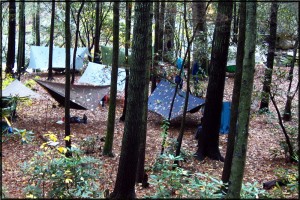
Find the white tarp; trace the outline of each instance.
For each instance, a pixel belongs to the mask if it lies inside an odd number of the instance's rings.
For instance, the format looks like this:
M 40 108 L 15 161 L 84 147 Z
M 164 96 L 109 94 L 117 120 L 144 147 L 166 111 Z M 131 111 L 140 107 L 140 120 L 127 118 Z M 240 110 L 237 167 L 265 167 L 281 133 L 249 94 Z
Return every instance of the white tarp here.
M 98 86 L 105 85 L 110 85 L 111 83 L 111 70 L 112 70 L 111 66 L 104 65 L 91 62 L 89 62 L 87 67 L 85 71 L 78 81 L 78 83 L 85 83 L 93 85 L 100 85 Z M 126 74 L 125 69 L 118 68 L 118 72 L 117 89 L 119 91 L 123 91 L 125 87 L 125 82 Z
M 48 69 L 49 51 L 49 47 L 39 46 L 31 46 L 29 68 L 35 69 L 46 70 Z M 65 48 L 61 48 L 55 47 L 53 49 L 53 56 L 52 67 L 55 68 L 65 68 L 65 57 L 66 51 L 65 53 Z M 86 48 L 77 48 L 76 57 L 76 61 L 75 70 L 79 70 L 83 67 L 83 63 L 85 54 L 89 54 L 88 49 Z M 70 54 L 71 62 L 70 69 L 74 68 L 73 67 L 73 56 L 74 50 L 72 47 L 70 50 Z
M 11 96 L 26 97 L 38 99 L 42 99 L 42 96 L 35 92 L 30 89 L 24 85 L 19 81 L 16 79 L 2 91 L 2 96 L 4 97 Z

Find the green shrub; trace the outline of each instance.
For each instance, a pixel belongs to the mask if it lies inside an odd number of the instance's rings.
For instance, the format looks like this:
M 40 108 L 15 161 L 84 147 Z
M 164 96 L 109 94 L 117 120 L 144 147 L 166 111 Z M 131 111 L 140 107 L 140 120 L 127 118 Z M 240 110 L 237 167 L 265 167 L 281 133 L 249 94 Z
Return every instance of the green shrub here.
M 45 135 L 49 138 L 49 142 L 43 143 L 41 147 L 44 150 L 37 152 L 29 162 L 24 162 L 21 168 L 24 175 L 30 176 L 28 183 L 24 190 L 27 198 L 98 198 L 102 197 L 102 193 L 97 190 L 99 188 L 95 180 L 100 178 L 100 171 L 99 169 L 101 164 L 98 160 L 91 157 L 83 156 L 81 150 L 73 146 L 69 149 L 72 153 L 72 157 L 66 157 L 65 154 L 67 150 L 66 148 L 61 146 L 59 148 L 56 134 L 50 133 Z M 71 138 L 66 136 L 65 140 L 69 140 Z
M 25 86 L 31 89 L 33 89 L 35 87 L 36 83 L 33 79 L 31 79 L 27 80 L 24 84 Z
M 145 196 L 148 198 L 209 198 L 224 198 L 225 193 L 222 193 L 220 189 L 223 185 L 222 181 L 215 178 L 207 174 L 197 173 L 193 174 L 188 171 L 178 167 L 174 165 L 174 161 L 177 160 L 181 161 L 184 158 L 180 157 L 175 157 L 172 155 L 160 155 L 154 167 L 158 173 L 150 175 L 149 183 L 154 185 L 155 190 L 155 194 L 151 196 Z M 259 188 L 258 183 L 252 183 L 254 184 L 248 183 L 242 185 L 241 198 L 264 198 L 269 197 L 265 190 Z
M 4 90 L 9 84 L 15 80 L 15 78 L 13 78 L 9 73 L 2 81 L 2 90 Z

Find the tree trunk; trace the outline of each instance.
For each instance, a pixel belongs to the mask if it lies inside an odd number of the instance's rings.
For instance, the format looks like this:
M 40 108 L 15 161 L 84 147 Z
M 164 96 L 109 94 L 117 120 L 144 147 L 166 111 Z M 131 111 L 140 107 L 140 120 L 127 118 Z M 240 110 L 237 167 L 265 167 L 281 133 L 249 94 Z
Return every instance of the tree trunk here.
M 49 53 L 49 61 L 48 65 L 49 63 L 48 70 L 48 80 L 53 80 L 52 68 L 53 66 L 52 67 L 53 57 L 53 44 L 54 40 L 53 42 L 54 34 L 54 26 L 55 10 L 55 0 L 52 0 L 52 6 L 51 19 L 50 36 Z M 69 55 L 66 56 L 69 57 Z M 66 66 L 65 66 L 66 68 L 68 67 Z
M 18 47 L 18 51 L 17 68 L 18 80 L 20 80 L 21 73 L 22 67 L 24 70 L 25 66 L 25 33 L 26 35 L 25 28 L 25 3 L 24 1 L 20 1 L 19 4 L 19 30 Z
M 116 101 L 117 87 L 118 67 L 119 43 L 119 18 L 120 20 L 119 12 L 119 8 L 120 2 L 116 1 L 113 6 L 113 13 L 114 17 L 113 18 L 113 46 L 112 65 L 111 80 L 110 93 L 109 110 L 108 114 L 107 129 L 104 148 L 103 151 L 103 155 L 109 156 L 113 156 L 112 150 L 113 142 L 114 131 L 115 119 Z
M 159 60 L 163 60 L 164 56 L 164 34 L 165 18 L 165 9 L 166 5 L 165 1 L 161 1 L 160 4 L 159 21 L 159 28 L 158 41 L 159 39 L 158 48 L 159 56 Z
M 66 54 L 66 61 L 65 65 L 66 67 L 66 71 L 65 76 L 66 74 L 65 83 L 65 137 L 70 136 L 70 56 L 71 40 L 70 21 L 70 6 L 71 2 L 70 1 L 66 1 L 65 21 L 65 30 Z M 72 155 L 72 153 L 68 150 L 71 149 L 71 139 L 65 141 L 65 145 L 67 149 L 68 149 L 66 153 L 66 157 L 71 157 Z
M 230 127 L 228 136 L 226 153 L 223 171 L 222 175 L 222 179 L 223 183 L 228 183 L 229 180 L 233 154 L 236 134 L 236 128 L 238 113 L 239 102 L 240 96 L 241 83 L 243 66 L 244 49 L 245 43 L 245 39 L 246 17 L 246 3 L 244 2 L 240 2 L 239 11 L 240 9 L 240 14 L 239 31 L 237 47 L 236 65 L 237 67 L 235 74 L 234 81 L 234 86 L 232 94 L 231 112 L 230 117 Z
M 73 66 L 72 75 L 71 84 L 74 84 L 75 77 L 76 63 L 76 57 L 77 49 L 78 41 L 79 31 L 80 15 L 82 9 L 84 5 L 84 0 L 83 2 L 82 0 L 81 5 L 78 11 L 77 16 L 76 32 L 75 39 L 75 43 L 73 55 Z
M 154 50 L 154 62 L 153 66 L 151 70 L 151 92 L 152 94 L 156 87 L 156 81 L 157 71 L 156 69 L 158 65 L 159 55 L 159 28 L 160 24 L 159 15 L 159 2 L 157 1 L 158 2 L 154 2 L 155 7 L 154 10 L 155 27 L 155 31 Z
M 293 58 L 291 63 L 290 68 L 288 79 L 289 81 L 289 85 L 287 93 L 287 100 L 285 106 L 283 117 L 283 120 L 288 121 L 292 120 L 291 119 L 291 115 L 292 99 L 293 99 L 291 93 L 291 87 L 293 79 L 294 68 L 296 60 L 297 49 L 299 44 L 299 40 L 297 40 L 295 44 L 295 47 L 293 53 Z
M 260 110 L 264 110 L 268 111 L 269 109 L 269 94 L 272 81 L 272 76 L 274 60 L 276 44 L 276 40 L 277 20 L 277 15 L 278 7 L 279 7 L 276 1 L 277 0 L 273 1 L 272 2 L 271 6 L 270 23 L 270 35 L 268 39 L 269 47 L 268 46 L 267 64 L 267 68 L 265 69 L 265 73 L 263 87 L 262 94 L 262 98 L 260 106 Z
M 251 99 L 253 87 L 254 72 L 255 66 L 255 58 L 256 32 L 256 2 L 250 1 L 246 3 L 246 32 L 245 49 L 243 62 L 242 83 L 240 93 L 239 111 L 238 122 L 237 136 L 235 144 L 232 164 L 229 185 L 228 192 L 226 198 L 230 198 L 239 199 L 241 190 L 244 171 L 246 159 L 246 155 L 248 139 L 249 118 L 250 114 Z
M 203 134 L 200 134 L 198 145 L 198 149 L 195 156 L 199 160 L 203 160 L 206 156 L 214 160 L 219 160 L 223 161 L 224 159 L 221 155 L 219 149 L 219 132 L 221 117 L 223 95 L 224 91 L 225 79 L 225 70 L 227 63 L 227 59 L 230 35 L 231 22 L 232 14 L 232 1 L 219 1 L 218 6 L 217 16 L 214 34 L 214 38 L 213 43 L 211 57 L 210 76 L 206 96 L 205 107 L 203 121 Z
M 15 61 L 15 44 L 16 26 L 16 9 L 15 0 L 10 0 L 9 3 L 9 24 L 8 43 L 8 47 L 7 54 L 6 67 L 5 71 L 6 75 L 10 74 L 11 75 L 13 74 L 13 70 Z
M 140 140 L 140 134 L 144 125 L 143 115 L 145 114 L 143 107 L 145 99 L 145 91 L 147 86 L 147 64 L 149 64 L 148 59 L 148 50 L 144 51 L 148 46 L 148 35 L 150 27 L 149 18 L 150 6 L 150 2 L 135 2 L 135 20 L 133 34 L 133 38 L 132 55 L 133 61 L 130 72 L 129 89 L 127 110 L 125 122 L 119 166 L 114 190 L 110 197 L 114 199 L 132 199 L 136 197 L 135 192 L 135 187 L 136 173 L 138 158 L 138 152 Z
M 94 60 L 92 60 L 96 63 L 100 63 L 100 46 L 99 48 L 100 44 L 100 2 L 98 1 L 96 1 L 96 9 L 95 26 L 95 36 L 94 53 Z M 102 6 L 102 3 L 101 4 Z
M 166 11 L 166 18 L 165 29 L 164 48 L 164 60 L 167 62 L 172 63 L 174 59 L 174 47 L 175 29 L 176 10 L 176 2 L 171 2 L 170 0 L 167 2 Z
M 126 56 L 125 65 L 125 71 L 126 75 L 125 84 L 125 91 L 124 104 L 122 116 L 120 117 L 120 121 L 125 121 L 127 105 L 128 91 L 129 73 L 130 66 L 128 60 L 128 51 L 130 47 L 130 39 L 131 21 L 131 11 L 132 3 L 130 2 L 126 2 L 126 21 L 125 40 L 125 58 Z
M 2 48 L 3 44 L 2 46 L 2 34 L 3 36 L 2 32 L 2 28 L 3 26 L 2 21 L 3 23 L 2 9 L 3 5 L 2 4 L 4 3 L 0 2 L 0 28 L 1 26 L 0 31 L 0 39 L 1 37 L 0 42 L 0 48 L 1 52 L 0 59 L 0 68 L 2 73 L 2 66 L 3 68 L 2 63 L 2 54 L 3 56 Z M 2 80 L 2 74 L 1 76 L 1 82 Z
M 192 3 L 193 13 L 192 11 L 193 17 L 193 25 L 194 29 L 199 23 L 199 27 L 195 34 L 194 46 L 193 61 L 198 62 L 202 69 L 207 73 L 207 65 L 208 61 L 207 54 L 207 35 L 206 14 L 206 2 L 204 1 L 200 1 L 198 2 L 194 2 Z
M 145 167 L 144 169 L 145 163 L 145 157 L 146 143 L 147 127 L 148 107 L 148 102 L 149 86 L 150 76 L 150 68 L 152 60 L 152 29 L 150 28 L 148 30 L 148 48 L 147 46 L 148 55 L 146 67 L 146 84 L 143 108 L 144 113 L 143 114 L 143 119 L 142 126 L 143 124 L 142 130 L 140 136 L 139 152 L 136 179 L 136 183 L 141 183 L 144 188 L 148 187 L 149 183 L 147 182 L 148 180 L 148 176 L 145 172 Z M 151 27 L 152 23 L 153 13 L 153 3 L 150 3 L 149 20 L 150 27 Z
M 238 41 L 238 29 L 239 19 L 239 15 L 237 14 L 237 2 L 234 2 L 234 9 L 233 13 L 234 11 L 233 17 L 234 15 L 233 20 L 233 37 L 232 42 L 236 44 Z M 238 13 L 240 13 L 240 9 L 239 11 Z
M 187 49 L 187 64 L 188 68 L 187 73 L 187 88 L 184 105 L 183 112 L 183 114 L 180 129 L 177 139 L 177 142 L 175 155 L 176 157 L 180 155 L 181 146 L 183 138 L 185 126 L 186 116 L 188 104 L 189 95 L 190 91 L 190 44 Z M 184 2 L 184 22 L 186 34 L 187 41 L 190 43 L 189 32 L 188 34 L 187 16 L 187 11 L 186 6 L 187 2 Z M 174 163 L 177 165 L 179 165 L 178 160 L 174 160 L 176 161 Z M 195 34 L 197 31 L 196 29 Z
M 41 1 L 37 0 L 36 5 L 37 6 L 36 9 L 35 22 L 34 26 L 35 30 L 35 41 L 36 39 L 35 44 L 36 46 L 40 46 L 40 2 Z

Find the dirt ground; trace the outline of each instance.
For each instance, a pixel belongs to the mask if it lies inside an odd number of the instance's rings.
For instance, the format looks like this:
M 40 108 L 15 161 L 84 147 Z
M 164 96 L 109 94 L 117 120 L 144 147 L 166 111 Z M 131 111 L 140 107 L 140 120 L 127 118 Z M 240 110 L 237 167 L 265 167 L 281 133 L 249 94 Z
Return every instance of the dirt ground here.
M 20 104 L 17 111 L 18 117 L 16 122 L 13 122 L 13 126 L 22 129 L 32 130 L 35 134 L 35 138 L 31 144 L 20 144 L 20 138 L 11 138 L 2 144 L 2 184 L 9 198 L 24 198 L 25 195 L 22 190 L 27 185 L 27 177 L 23 176 L 20 170 L 20 164 L 30 159 L 34 153 L 38 151 L 40 146 L 43 142 L 40 136 L 50 131 L 57 133 L 61 140 L 64 135 L 64 125 L 55 123 L 64 116 L 64 108 L 57 106 L 57 102 L 51 98 L 45 90 L 36 84 L 35 88 L 37 92 L 45 97 L 45 100 L 33 100 L 32 105 L 28 106 Z M 253 102 L 251 112 L 246 167 L 244 177 L 244 182 L 258 182 L 261 187 L 264 182 L 276 179 L 274 170 L 280 168 L 292 168 L 291 164 L 286 162 L 282 152 L 276 157 L 272 156 L 272 150 L 276 149 L 280 150 L 279 144 L 279 140 L 284 138 L 282 132 L 278 125 L 274 106 L 270 102 L 270 108 L 275 118 L 265 115 L 258 114 L 259 101 L 256 93 L 261 90 L 261 79 L 264 70 L 262 66 L 256 66 L 255 79 L 255 86 L 253 96 Z M 100 159 L 103 163 L 102 169 L 106 171 L 105 176 L 101 181 L 101 186 L 100 190 L 108 189 L 112 192 L 116 178 L 121 146 L 122 136 L 124 124 L 118 120 L 122 114 L 123 106 L 123 94 L 118 94 L 117 100 L 115 130 L 113 149 L 114 157 L 103 157 L 99 151 L 90 155 Z M 84 110 L 71 110 L 71 116 L 77 116 L 82 117 L 84 113 L 88 119 L 88 124 L 71 124 L 71 132 L 75 136 L 71 143 L 75 144 L 79 144 L 82 139 L 88 136 L 97 136 L 104 137 L 107 125 L 108 105 L 94 111 Z M 160 152 L 162 139 L 161 132 L 162 117 L 149 111 L 148 116 L 148 125 L 145 166 L 149 168 L 153 165 L 157 156 Z M 187 115 L 186 126 L 182 148 L 187 152 L 192 154 L 196 152 L 197 148 L 197 142 L 194 138 L 194 133 L 201 116 L 200 112 Z M 207 173 L 220 179 L 224 163 L 205 159 L 202 163 L 192 158 L 183 167 L 195 172 Z M 181 118 L 179 117 L 171 122 L 169 133 L 169 138 L 176 138 L 180 128 Z M 227 77 L 225 88 L 224 101 L 231 101 L 231 95 L 234 81 L 233 77 Z M 298 95 L 296 95 L 293 105 L 293 121 L 284 123 L 298 127 L 298 114 L 295 107 L 298 105 Z M 153 194 L 153 185 L 144 190 L 140 185 L 136 187 L 137 198 L 141 198 L 146 194 Z M 225 156 L 227 135 L 220 135 L 220 150 L 223 156 Z M 30 74 L 22 77 L 21 82 L 24 82 L 30 78 L 32 78 L 37 74 Z M 55 81 L 60 82 L 64 81 L 62 75 L 55 75 Z M 283 88 L 287 88 L 287 82 L 278 86 Z M 98 141 L 98 144 L 103 148 L 104 142 Z M 46 76 L 40 74 L 42 80 L 46 80 Z M 281 103 L 279 105 L 282 111 L 284 104 Z M 294 86 L 297 81 L 293 81 Z

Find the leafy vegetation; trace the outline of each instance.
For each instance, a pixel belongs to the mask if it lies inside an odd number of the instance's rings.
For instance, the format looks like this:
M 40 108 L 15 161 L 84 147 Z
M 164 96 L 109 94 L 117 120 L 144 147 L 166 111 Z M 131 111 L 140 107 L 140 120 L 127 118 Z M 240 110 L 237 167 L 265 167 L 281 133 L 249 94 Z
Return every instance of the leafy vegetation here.
M 24 162 L 21 167 L 25 176 L 30 176 L 28 184 L 24 189 L 27 198 L 98 198 L 102 197 L 102 193 L 98 191 L 98 186 L 95 180 L 100 178 L 100 170 L 101 162 L 93 157 L 83 156 L 81 150 L 74 146 L 70 150 L 73 156 L 69 158 L 65 156 L 67 149 L 62 146 L 58 146 L 59 143 L 57 137 L 54 133 L 49 133 L 45 135 L 49 141 L 41 145 L 42 151 L 36 152 L 33 158 L 28 162 Z M 70 140 L 70 137 L 66 138 L 63 140 Z

